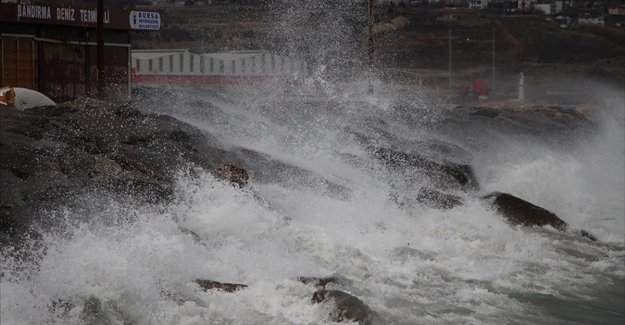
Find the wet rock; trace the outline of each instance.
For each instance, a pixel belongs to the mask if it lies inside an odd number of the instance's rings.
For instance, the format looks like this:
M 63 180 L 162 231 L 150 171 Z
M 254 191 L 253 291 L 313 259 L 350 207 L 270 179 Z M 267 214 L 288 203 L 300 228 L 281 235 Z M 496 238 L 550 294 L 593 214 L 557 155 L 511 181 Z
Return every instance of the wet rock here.
M 244 284 L 230 283 L 223 283 L 215 281 L 198 279 L 193 282 L 198 284 L 204 291 L 215 290 L 231 293 L 241 290 L 248 287 L 248 286 Z
M 37 240 L 41 238 L 41 235 L 30 227 L 30 215 L 35 212 L 26 207 L 19 206 L 17 207 L 0 207 L 0 247 L 8 246 L 11 245 L 19 248 L 22 243 L 27 240 Z
M 349 197 L 351 193 L 349 189 L 343 186 L 324 178 L 313 172 L 277 159 L 256 151 L 245 148 L 238 148 L 233 151 L 234 156 L 224 155 L 232 159 L 238 159 L 244 163 L 254 177 L 255 182 L 264 183 L 277 183 L 288 188 L 301 188 L 304 184 L 309 189 L 319 190 L 321 192 L 330 194 L 334 197 L 345 199 Z
M 0 169 L 0 188 L 3 190 L 0 190 L 0 208 L 9 208 L 17 206 L 23 205 L 22 192 L 24 185 L 24 181 L 9 170 Z
M 470 115 L 479 116 L 487 118 L 494 118 L 498 116 L 501 112 L 500 110 L 494 108 L 482 107 L 476 107 L 470 114 Z
M 117 304 L 112 302 L 104 301 L 96 297 L 90 297 L 84 300 L 81 316 L 82 324 L 91 325 L 127 324 L 132 324 L 128 316 L 124 314 Z
M 419 191 L 417 195 L 417 201 L 426 206 L 432 208 L 442 210 L 447 210 L 464 204 L 462 197 L 446 193 L 436 190 L 429 188 L 422 187 Z
M 556 229 L 562 231 L 566 231 L 568 227 L 567 223 L 551 212 L 547 210 L 507 193 L 495 192 L 482 197 L 483 199 L 490 203 L 496 211 L 500 213 L 507 221 L 514 225 L 531 226 L 551 226 Z
M 470 165 L 460 164 L 448 161 L 439 162 L 415 153 L 409 153 L 386 148 L 375 148 L 372 153 L 373 157 L 385 163 L 389 168 L 398 169 L 409 169 L 413 168 L 422 172 L 424 176 L 428 178 L 431 183 L 439 187 L 444 188 L 464 190 L 476 190 L 480 187 Z
M 26 180 L 24 188 L 22 192 L 22 197 L 26 202 L 39 201 L 39 202 L 57 200 L 65 197 L 75 191 L 75 183 L 70 180 L 65 174 L 59 171 L 41 171 L 31 176 Z
M 82 193 L 104 191 L 127 196 L 147 202 L 164 202 L 171 199 L 177 171 L 188 165 L 210 171 L 215 162 L 226 159 L 226 153 L 215 139 L 188 125 L 170 117 L 143 113 L 129 107 L 91 101 L 53 107 L 41 107 L 23 111 L 7 108 L 0 110 L 0 183 L 2 190 L 0 197 L 1 216 L 4 224 L 13 225 L 3 232 L 0 244 L 4 245 L 25 236 L 25 229 L 30 229 L 32 225 L 46 221 L 37 211 L 56 209 Z M 14 229 L 23 229 L 21 233 Z
M 345 321 L 356 322 L 362 325 L 369 325 L 383 323 L 380 316 L 362 301 L 354 296 L 339 290 L 318 290 L 313 295 L 312 299 L 313 303 L 334 303 L 335 307 L 330 316 L 333 322 L 341 322 Z
M 326 285 L 331 284 L 335 284 L 338 282 L 336 278 L 332 277 L 319 278 L 317 277 L 301 277 L 297 278 L 298 281 L 308 285 L 313 285 L 318 288 L 322 288 L 325 289 Z
M 93 158 L 94 159 L 92 173 L 91 175 L 108 175 L 117 173 L 122 171 L 121 166 L 115 161 L 104 156 L 98 155 L 94 155 Z
M 597 241 L 597 238 L 593 235 L 587 231 L 583 230 L 576 230 L 578 231 L 574 231 L 574 233 L 581 237 L 586 238 L 592 241 Z
M 245 186 L 248 182 L 249 176 L 246 170 L 242 168 L 235 166 L 231 164 L 226 164 L 212 171 L 212 173 L 215 178 L 223 180 L 239 187 Z
M 526 201 L 507 193 L 495 192 L 482 197 L 485 200 L 492 206 L 509 222 L 514 225 L 529 226 L 550 226 L 560 231 L 567 231 L 569 228 L 568 224 L 553 213 L 541 207 L 532 204 Z M 586 230 L 577 230 L 572 233 L 593 241 L 598 239 Z
M 342 276 L 338 275 L 332 275 L 334 276 L 320 277 L 297 277 L 297 281 L 301 282 L 307 285 L 312 285 L 319 289 L 326 289 L 326 286 L 331 285 L 347 285 L 352 284 L 350 280 Z
M 62 318 L 66 317 L 71 310 L 76 307 L 73 301 L 69 299 L 64 299 L 58 298 L 60 299 L 55 299 L 50 302 L 47 307 L 48 307 L 48 311 L 52 314 Z

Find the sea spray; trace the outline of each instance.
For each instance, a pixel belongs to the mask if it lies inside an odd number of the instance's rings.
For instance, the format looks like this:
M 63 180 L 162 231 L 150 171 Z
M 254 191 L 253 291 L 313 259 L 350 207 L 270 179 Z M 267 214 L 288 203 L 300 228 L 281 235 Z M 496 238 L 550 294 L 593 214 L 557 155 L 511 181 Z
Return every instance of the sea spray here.
M 46 231 L 34 260 L 17 260 L 2 251 L 2 320 L 8 324 L 81 323 L 95 314 L 113 321 L 143 324 L 202 323 L 330 323 L 328 307 L 310 302 L 316 288 L 298 282 L 297 277 L 337 275 L 348 280 L 332 287 L 355 295 L 389 323 L 543 323 L 568 321 L 571 314 L 586 322 L 618 323 L 622 318 L 618 302 L 623 301 L 622 289 L 625 254 L 622 233 L 622 202 L 607 200 L 604 191 L 589 191 L 586 187 L 612 190 L 615 196 L 623 191 L 620 179 L 604 176 L 598 167 L 586 176 L 587 166 L 622 164 L 622 151 L 609 151 L 620 132 L 618 123 L 577 145 L 580 151 L 560 152 L 547 143 L 539 147 L 540 137 L 532 138 L 533 147 L 527 146 L 524 136 L 500 146 L 497 140 L 517 138 L 500 132 L 500 138 L 478 138 L 483 146 L 463 142 L 464 129 L 448 132 L 442 126 L 449 117 L 439 111 L 434 118 L 406 118 L 406 112 L 428 114 L 420 99 L 412 102 L 403 96 L 404 105 L 394 105 L 396 96 L 372 100 L 335 96 L 321 101 L 296 99 L 277 92 L 264 97 L 238 95 L 237 100 L 223 101 L 224 94 L 178 89 L 184 99 L 171 106 L 146 103 L 144 109 L 157 110 L 191 122 L 219 140 L 231 152 L 257 152 L 270 161 L 279 161 L 291 175 L 281 175 L 281 168 L 262 181 L 251 172 L 249 185 L 241 190 L 213 178 L 208 172 L 178 177 L 173 202 L 156 204 L 112 200 L 105 195 L 84 197 L 85 209 L 65 209 L 53 213 L 67 215 L 65 225 Z M 512 227 L 479 199 L 480 192 L 461 193 L 466 204 L 442 212 L 418 204 L 398 205 L 397 195 L 410 200 L 425 183 L 404 180 L 411 170 L 389 170 L 371 155 L 371 145 L 401 148 L 431 148 L 418 151 L 428 158 L 470 163 L 475 169 L 483 191 L 507 190 L 555 211 L 574 227 L 585 228 L 599 236 L 600 243 L 550 229 Z M 250 286 L 235 293 L 205 292 L 195 283 L 197 279 L 243 283 Z M 306 172 L 341 189 L 342 196 L 304 177 L 297 183 L 282 181 Z M 533 148 L 524 160 L 514 153 L 526 148 Z M 465 127 L 481 126 L 479 119 L 468 119 Z M 256 159 L 242 160 L 252 172 Z M 591 306 L 585 316 L 574 312 L 584 306 Z M 599 161 L 596 152 L 605 153 Z

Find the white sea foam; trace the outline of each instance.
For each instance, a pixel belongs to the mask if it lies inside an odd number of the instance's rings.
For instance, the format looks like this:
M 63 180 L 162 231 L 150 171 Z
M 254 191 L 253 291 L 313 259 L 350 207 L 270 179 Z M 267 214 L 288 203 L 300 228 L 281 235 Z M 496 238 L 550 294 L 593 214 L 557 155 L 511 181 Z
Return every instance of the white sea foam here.
M 623 162 L 622 124 L 609 124 L 590 142 L 575 152 L 563 153 L 543 148 L 534 149 L 531 159 L 518 159 L 512 146 L 508 158 L 492 164 L 478 158 L 476 168 L 484 191 L 495 190 L 510 192 L 558 213 L 575 228 L 583 228 L 597 235 L 603 243 L 595 243 L 550 229 L 527 229 L 512 227 L 476 197 L 467 194 L 466 205 L 442 212 L 416 205 L 400 207 L 392 198 L 394 176 L 370 158 L 365 147 L 349 136 L 345 129 L 359 130 L 374 138 L 369 123 L 375 123 L 402 141 L 422 139 L 424 131 L 394 115 L 391 99 L 339 101 L 335 95 L 330 106 L 317 107 L 306 103 L 245 97 L 241 104 L 216 101 L 212 104 L 221 111 L 220 123 L 213 124 L 201 107 L 177 110 L 178 116 L 220 137 L 226 146 L 244 146 L 305 169 L 348 189 L 348 197 L 339 197 L 306 184 L 293 188 L 277 182 L 252 183 L 242 191 L 204 174 L 197 178 L 180 175 L 174 202 L 165 206 L 114 205 L 96 213 L 64 211 L 67 220 L 91 220 L 86 223 L 71 223 L 62 231 L 47 233 L 43 241 L 45 250 L 35 264 L 22 270 L 23 263 L 4 253 L 1 302 L 2 324 L 84 323 L 85 302 L 94 297 L 102 304 L 102 318 L 112 324 L 128 321 L 134 324 L 313 324 L 330 323 L 328 306 L 311 303 L 314 288 L 294 280 L 300 276 L 338 275 L 345 280 L 334 286 L 357 296 L 389 322 L 401 324 L 508 323 L 562 322 L 559 314 L 540 308 L 540 301 L 571 302 L 572 306 L 605 299 L 604 287 L 622 285 L 624 253 L 623 180 L 618 171 Z M 195 278 L 249 284 L 248 288 L 232 294 L 215 291 L 203 292 L 194 282 Z

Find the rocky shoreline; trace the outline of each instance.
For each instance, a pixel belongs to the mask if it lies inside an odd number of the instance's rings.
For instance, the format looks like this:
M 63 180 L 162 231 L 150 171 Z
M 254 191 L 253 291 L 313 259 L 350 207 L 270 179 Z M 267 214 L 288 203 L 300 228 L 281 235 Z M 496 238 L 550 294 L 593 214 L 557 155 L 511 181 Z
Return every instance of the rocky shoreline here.
M 2 189 L 0 196 L 0 248 L 17 244 L 29 233 L 36 237 L 32 227 L 42 222 L 41 211 L 51 211 L 61 206 L 71 206 L 72 199 L 88 193 L 107 193 L 119 199 L 149 203 L 165 203 L 172 198 L 177 175 L 181 172 L 211 171 L 215 177 L 243 185 L 249 180 L 248 170 L 257 182 L 280 182 L 287 186 L 295 186 L 305 181 L 317 183 L 320 188 L 344 196 L 347 190 L 308 171 L 268 157 L 251 149 L 234 147 L 225 148 L 218 140 L 209 134 L 169 116 L 142 112 L 126 104 L 111 104 L 90 100 L 57 106 L 41 107 L 22 111 L 11 108 L 0 108 L 0 185 Z
M 173 198 L 176 179 L 180 172 L 211 171 L 215 177 L 229 182 L 238 187 L 244 187 L 249 180 L 281 182 L 287 185 L 297 183 L 304 179 L 325 185 L 324 190 L 348 197 L 349 191 L 318 176 L 311 172 L 270 158 L 258 152 L 244 148 L 225 148 L 217 139 L 198 129 L 169 116 L 146 113 L 127 105 L 111 104 L 89 100 L 60 106 L 40 107 L 23 111 L 10 108 L 0 108 L 0 248 L 17 247 L 27 239 L 38 237 L 37 226 L 53 223 L 44 212 L 71 205 L 73 199 L 89 193 L 109 193 L 120 199 L 151 203 L 165 203 Z M 436 188 L 423 188 L 414 195 L 420 204 L 445 211 L 465 203 L 459 194 L 478 196 L 479 185 L 470 165 L 433 160 L 416 152 L 406 152 L 392 148 L 370 147 L 371 157 L 390 169 L 412 169 L 427 177 Z M 509 194 L 497 192 L 479 196 L 513 226 L 550 226 L 559 231 L 569 232 L 567 223 L 551 212 Z M 311 299 L 311 303 L 325 303 L 331 300 L 337 309 L 329 316 L 335 321 L 353 320 L 363 325 L 378 322 L 380 316 L 359 299 L 345 292 L 326 288 L 328 284 L 335 286 L 342 282 L 334 278 L 299 278 L 301 282 L 315 285 L 318 289 Z M 548 123 L 559 123 L 563 126 L 586 127 L 592 124 L 580 114 L 555 108 L 546 110 L 530 109 L 524 113 L 544 115 Z M 466 110 L 463 114 L 491 121 L 524 118 L 512 111 L 478 107 Z M 209 280 L 195 279 L 202 290 L 218 290 L 233 293 L 246 288 L 245 284 L 225 284 Z M 103 307 L 98 298 L 90 298 L 93 311 L 86 317 L 97 318 Z M 577 235 L 596 240 L 588 233 L 583 231 Z
M 98 102 L 88 101 L 69 105 L 42 107 L 24 111 L 8 108 L 0 109 L 0 185 L 3 189 L 0 198 L 0 247 L 19 242 L 24 232 L 38 222 L 40 211 L 53 209 L 81 194 L 96 191 L 105 191 L 147 202 L 157 202 L 171 197 L 176 170 L 182 163 L 209 169 L 215 163 L 211 158 L 216 149 L 210 146 L 210 139 L 193 128 L 170 117 L 145 114 L 126 106 L 108 105 Z

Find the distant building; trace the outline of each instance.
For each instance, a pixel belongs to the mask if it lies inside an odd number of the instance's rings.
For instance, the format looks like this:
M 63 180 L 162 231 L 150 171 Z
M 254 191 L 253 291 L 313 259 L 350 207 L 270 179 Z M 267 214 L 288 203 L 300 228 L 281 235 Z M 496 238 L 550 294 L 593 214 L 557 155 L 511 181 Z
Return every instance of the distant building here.
M 621 4 L 615 3 L 608 7 L 608 14 L 612 16 L 625 16 L 625 4 Z
M 542 13 L 546 15 L 555 15 L 563 12 L 564 8 L 570 7 L 575 3 L 570 0 L 517 0 L 517 7 L 520 12 L 530 13 L 531 12 L 538 12 Z
M 68 5 L 37 4 L 15 3 L 5 0 L 0 3 L 0 87 L 8 86 L 29 88 L 41 92 L 57 102 L 69 100 L 95 92 L 97 75 L 96 52 L 96 9 L 92 7 L 80 7 Z M 119 8 L 104 8 L 104 82 L 109 96 L 123 98 L 130 95 L 130 18 L 130 12 Z

